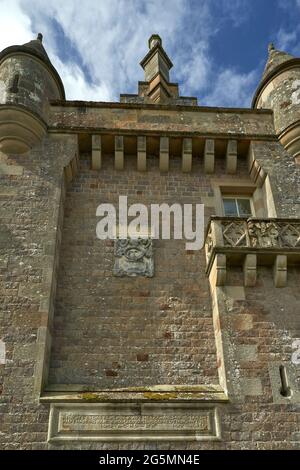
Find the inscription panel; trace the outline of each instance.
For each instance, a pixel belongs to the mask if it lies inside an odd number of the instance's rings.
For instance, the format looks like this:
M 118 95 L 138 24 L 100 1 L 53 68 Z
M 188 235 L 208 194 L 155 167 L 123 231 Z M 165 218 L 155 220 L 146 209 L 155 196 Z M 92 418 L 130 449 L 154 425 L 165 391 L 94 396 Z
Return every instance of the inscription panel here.
M 122 440 L 214 440 L 220 438 L 219 422 L 216 408 L 203 406 L 199 404 L 157 403 L 141 403 L 129 404 L 125 403 L 111 404 L 81 404 L 52 404 L 50 415 L 48 441 L 65 440 L 99 440 L 103 441 Z

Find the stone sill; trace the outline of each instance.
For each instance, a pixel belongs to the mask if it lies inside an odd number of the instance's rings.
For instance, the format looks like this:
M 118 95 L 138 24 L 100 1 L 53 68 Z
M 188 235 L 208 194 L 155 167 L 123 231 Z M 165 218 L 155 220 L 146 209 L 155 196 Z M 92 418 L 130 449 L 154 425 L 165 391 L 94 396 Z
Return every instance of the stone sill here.
M 48 385 L 40 397 L 40 403 L 68 402 L 72 403 L 79 402 L 87 403 L 88 402 L 123 402 L 138 401 L 142 402 L 157 401 L 169 402 L 178 401 L 216 402 L 229 402 L 228 397 L 222 388 L 218 385 L 175 386 L 167 385 L 147 387 L 131 387 L 123 389 L 92 390 L 86 385 L 65 385 Z

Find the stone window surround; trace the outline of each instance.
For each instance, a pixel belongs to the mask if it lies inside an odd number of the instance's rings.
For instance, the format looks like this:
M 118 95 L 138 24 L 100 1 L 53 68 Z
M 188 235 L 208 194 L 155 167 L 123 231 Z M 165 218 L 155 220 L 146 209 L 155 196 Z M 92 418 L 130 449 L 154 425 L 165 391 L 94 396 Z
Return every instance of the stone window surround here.
M 235 200 L 235 204 L 237 204 L 237 201 L 243 199 L 249 201 L 251 213 L 251 217 L 255 217 L 255 209 L 254 207 L 252 195 L 239 194 L 229 193 L 231 194 L 224 193 L 222 195 L 223 208 L 223 212 L 225 215 L 224 204 L 224 200 L 229 199 L 233 199 Z M 244 216 L 239 214 L 238 214 L 237 216 Z
M 218 179 L 212 179 L 212 187 L 214 195 L 214 205 L 217 216 L 225 216 L 223 204 L 223 197 L 238 197 L 238 196 L 251 198 L 250 200 L 253 217 L 269 217 L 270 215 L 267 210 L 264 196 L 262 188 L 259 187 L 246 178 L 237 180 L 238 179 L 223 178 Z

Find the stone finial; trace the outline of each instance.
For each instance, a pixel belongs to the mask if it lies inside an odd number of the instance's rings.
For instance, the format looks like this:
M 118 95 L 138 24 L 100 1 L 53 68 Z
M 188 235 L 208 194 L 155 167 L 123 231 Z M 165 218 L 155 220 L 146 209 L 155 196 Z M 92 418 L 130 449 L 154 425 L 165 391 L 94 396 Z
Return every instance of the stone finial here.
M 148 44 L 150 49 L 140 63 L 140 64 L 144 71 L 144 81 L 139 83 L 139 93 L 138 98 L 139 102 L 143 102 L 161 104 L 171 103 L 175 104 L 179 100 L 186 104 L 196 104 L 197 100 L 194 98 L 186 98 L 178 96 L 178 84 L 170 82 L 170 76 L 169 72 L 173 65 L 162 45 L 162 40 L 158 34 L 153 34 L 149 39 Z M 140 155 L 142 163 L 139 168 L 144 168 L 144 154 L 141 151 Z M 122 102 L 130 102 L 131 98 L 127 99 L 127 95 L 123 95 L 126 99 Z
M 37 41 L 38 39 L 41 43 L 43 39 L 43 37 L 42 33 L 38 33 L 37 37 Z
M 268 46 L 268 51 L 269 53 L 275 49 L 274 44 L 273 42 L 270 42 Z
M 145 82 L 149 82 L 158 75 L 162 76 L 164 80 L 168 83 L 169 81 L 169 71 L 173 65 L 162 46 L 162 41 L 159 35 L 153 34 L 149 39 L 148 43 L 150 49 L 144 58 L 140 63 L 143 68 L 145 72 Z
M 152 34 L 148 41 L 149 48 L 150 50 L 156 46 L 156 44 L 162 45 L 162 41 L 160 36 L 157 34 Z

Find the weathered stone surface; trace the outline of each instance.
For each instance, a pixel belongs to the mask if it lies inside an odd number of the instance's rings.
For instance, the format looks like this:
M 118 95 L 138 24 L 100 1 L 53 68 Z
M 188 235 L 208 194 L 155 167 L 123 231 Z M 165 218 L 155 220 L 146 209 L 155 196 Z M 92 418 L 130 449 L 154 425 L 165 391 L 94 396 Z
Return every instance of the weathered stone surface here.
M 297 158 L 300 154 L 300 132 L 299 121 L 300 113 L 299 109 L 300 99 L 300 59 L 271 47 L 269 50 L 269 56 L 263 78 L 257 89 L 253 102 L 253 106 L 259 108 L 268 108 L 273 110 L 274 114 L 274 121 L 275 129 L 281 142 L 287 150 L 292 155 Z
M 115 262 L 113 271 L 115 276 L 140 276 L 153 277 L 154 273 L 154 265 L 153 254 L 152 239 L 144 238 L 134 239 L 131 238 L 127 239 L 117 239 L 115 242 Z
M 204 252 L 186 253 L 184 240 L 153 240 L 155 269 L 153 277 L 137 276 L 116 276 L 112 273 L 115 262 L 114 240 L 98 240 L 94 234 L 98 219 L 95 215 L 98 204 L 104 201 L 117 205 L 119 195 L 128 194 L 128 205 L 142 201 L 150 211 L 150 203 L 178 202 L 178 191 L 185 191 L 185 200 L 195 203 L 199 202 L 199 188 L 201 188 L 200 198 L 207 193 L 208 181 L 201 170 L 201 161 L 197 160 L 191 173 L 185 175 L 181 170 L 181 155 L 172 158 L 172 183 L 167 183 L 168 177 L 160 172 L 157 156 L 147 154 L 147 172 L 139 172 L 136 167 L 136 155 L 127 157 L 123 172 L 115 171 L 113 158 L 104 154 L 101 171 L 91 171 L 91 153 L 81 154 L 79 175 L 68 188 L 64 205 L 65 217 L 62 233 L 61 252 L 55 309 L 53 335 L 53 348 L 51 353 L 49 382 L 54 385 L 73 384 L 83 385 L 94 390 L 165 384 L 175 385 L 211 383 L 216 384 L 218 380 L 208 281 L 205 272 Z M 138 355 L 148 354 L 148 361 L 137 361 Z M 70 343 L 77 346 L 70 349 Z
M 131 449 L 137 447 L 141 449 L 285 449 L 299 448 L 299 364 L 291 362 L 298 356 L 300 284 L 299 258 L 300 172 L 292 155 L 286 152 L 277 137 L 277 131 L 286 121 L 297 144 L 297 105 L 296 68 L 288 70 L 287 81 L 274 76 L 274 92 L 265 90 L 266 103 L 274 110 L 275 130 L 272 110 L 227 109 L 198 107 L 193 99 L 180 97 L 177 84 L 169 83 L 159 63 L 160 76 L 139 84 L 139 96 L 126 98 L 120 103 L 61 102 L 61 89 L 50 69 L 34 59 L 13 53 L 0 63 L 0 99 L 3 106 L 13 108 L 18 97 L 25 111 L 48 121 L 47 133 L 25 154 L 0 153 L 0 339 L 1 449 Z M 114 276 L 114 241 L 96 238 L 96 209 L 101 202 L 117 204 L 119 195 L 128 195 L 128 204 L 142 202 L 149 208 L 152 203 L 205 203 L 205 224 L 208 230 L 205 251 L 185 251 L 184 240 L 155 240 L 155 276 L 146 277 L 152 266 L 144 252 L 134 269 L 136 276 L 127 276 L 131 261 L 121 262 L 117 270 L 127 275 Z M 254 218 L 224 218 L 222 196 L 234 194 L 252 198 Z M 290 396 L 279 394 L 282 387 L 281 365 L 285 367 Z M 216 405 L 219 409 L 222 434 L 218 440 L 218 423 L 211 418 Z M 47 441 L 50 408 L 50 442 Z M 24 81 L 14 76 L 24 71 Z M 107 443 L 110 432 L 116 440 Z M 295 103 L 285 103 L 285 95 Z M 215 142 L 208 149 L 204 142 Z M 42 102 L 32 100 L 30 92 Z
M 137 104 L 132 105 L 117 103 L 112 106 L 87 104 L 83 101 L 81 106 L 85 107 L 85 113 L 73 112 L 78 109 L 78 104 L 70 102 L 57 102 L 52 105 L 49 125 L 51 130 L 55 131 L 72 128 L 84 131 L 89 128 L 91 131 L 100 127 L 107 133 L 113 131 L 125 133 L 139 132 L 143 135 L 155 133 L 158 137 L 162 133 L 183 134 L 184 136 L 213 134 L 215 136 L 222 135 L 228 137 L 236 135 L 246 138 L 252 135 L 264 138 L 275 138 L 272 119 L 272 114 L 268 111 L 256 111 L 246 110 L 241 112 L 231 109 L 208 109 L 199 107 L 183 109 L 179 114 L 176 108 L 165 109 L 158 105 L 151 105 L 147 108 Z
M 64 99 L 64 89 L 58 74 L 52 65 L 42 45 L 42 35 L 25 45 L 7 48 L 0 53 L 0 151 L 17 154 L 26 152 L 39 143 L 46 134 L 49 114 L 49 99 Z

